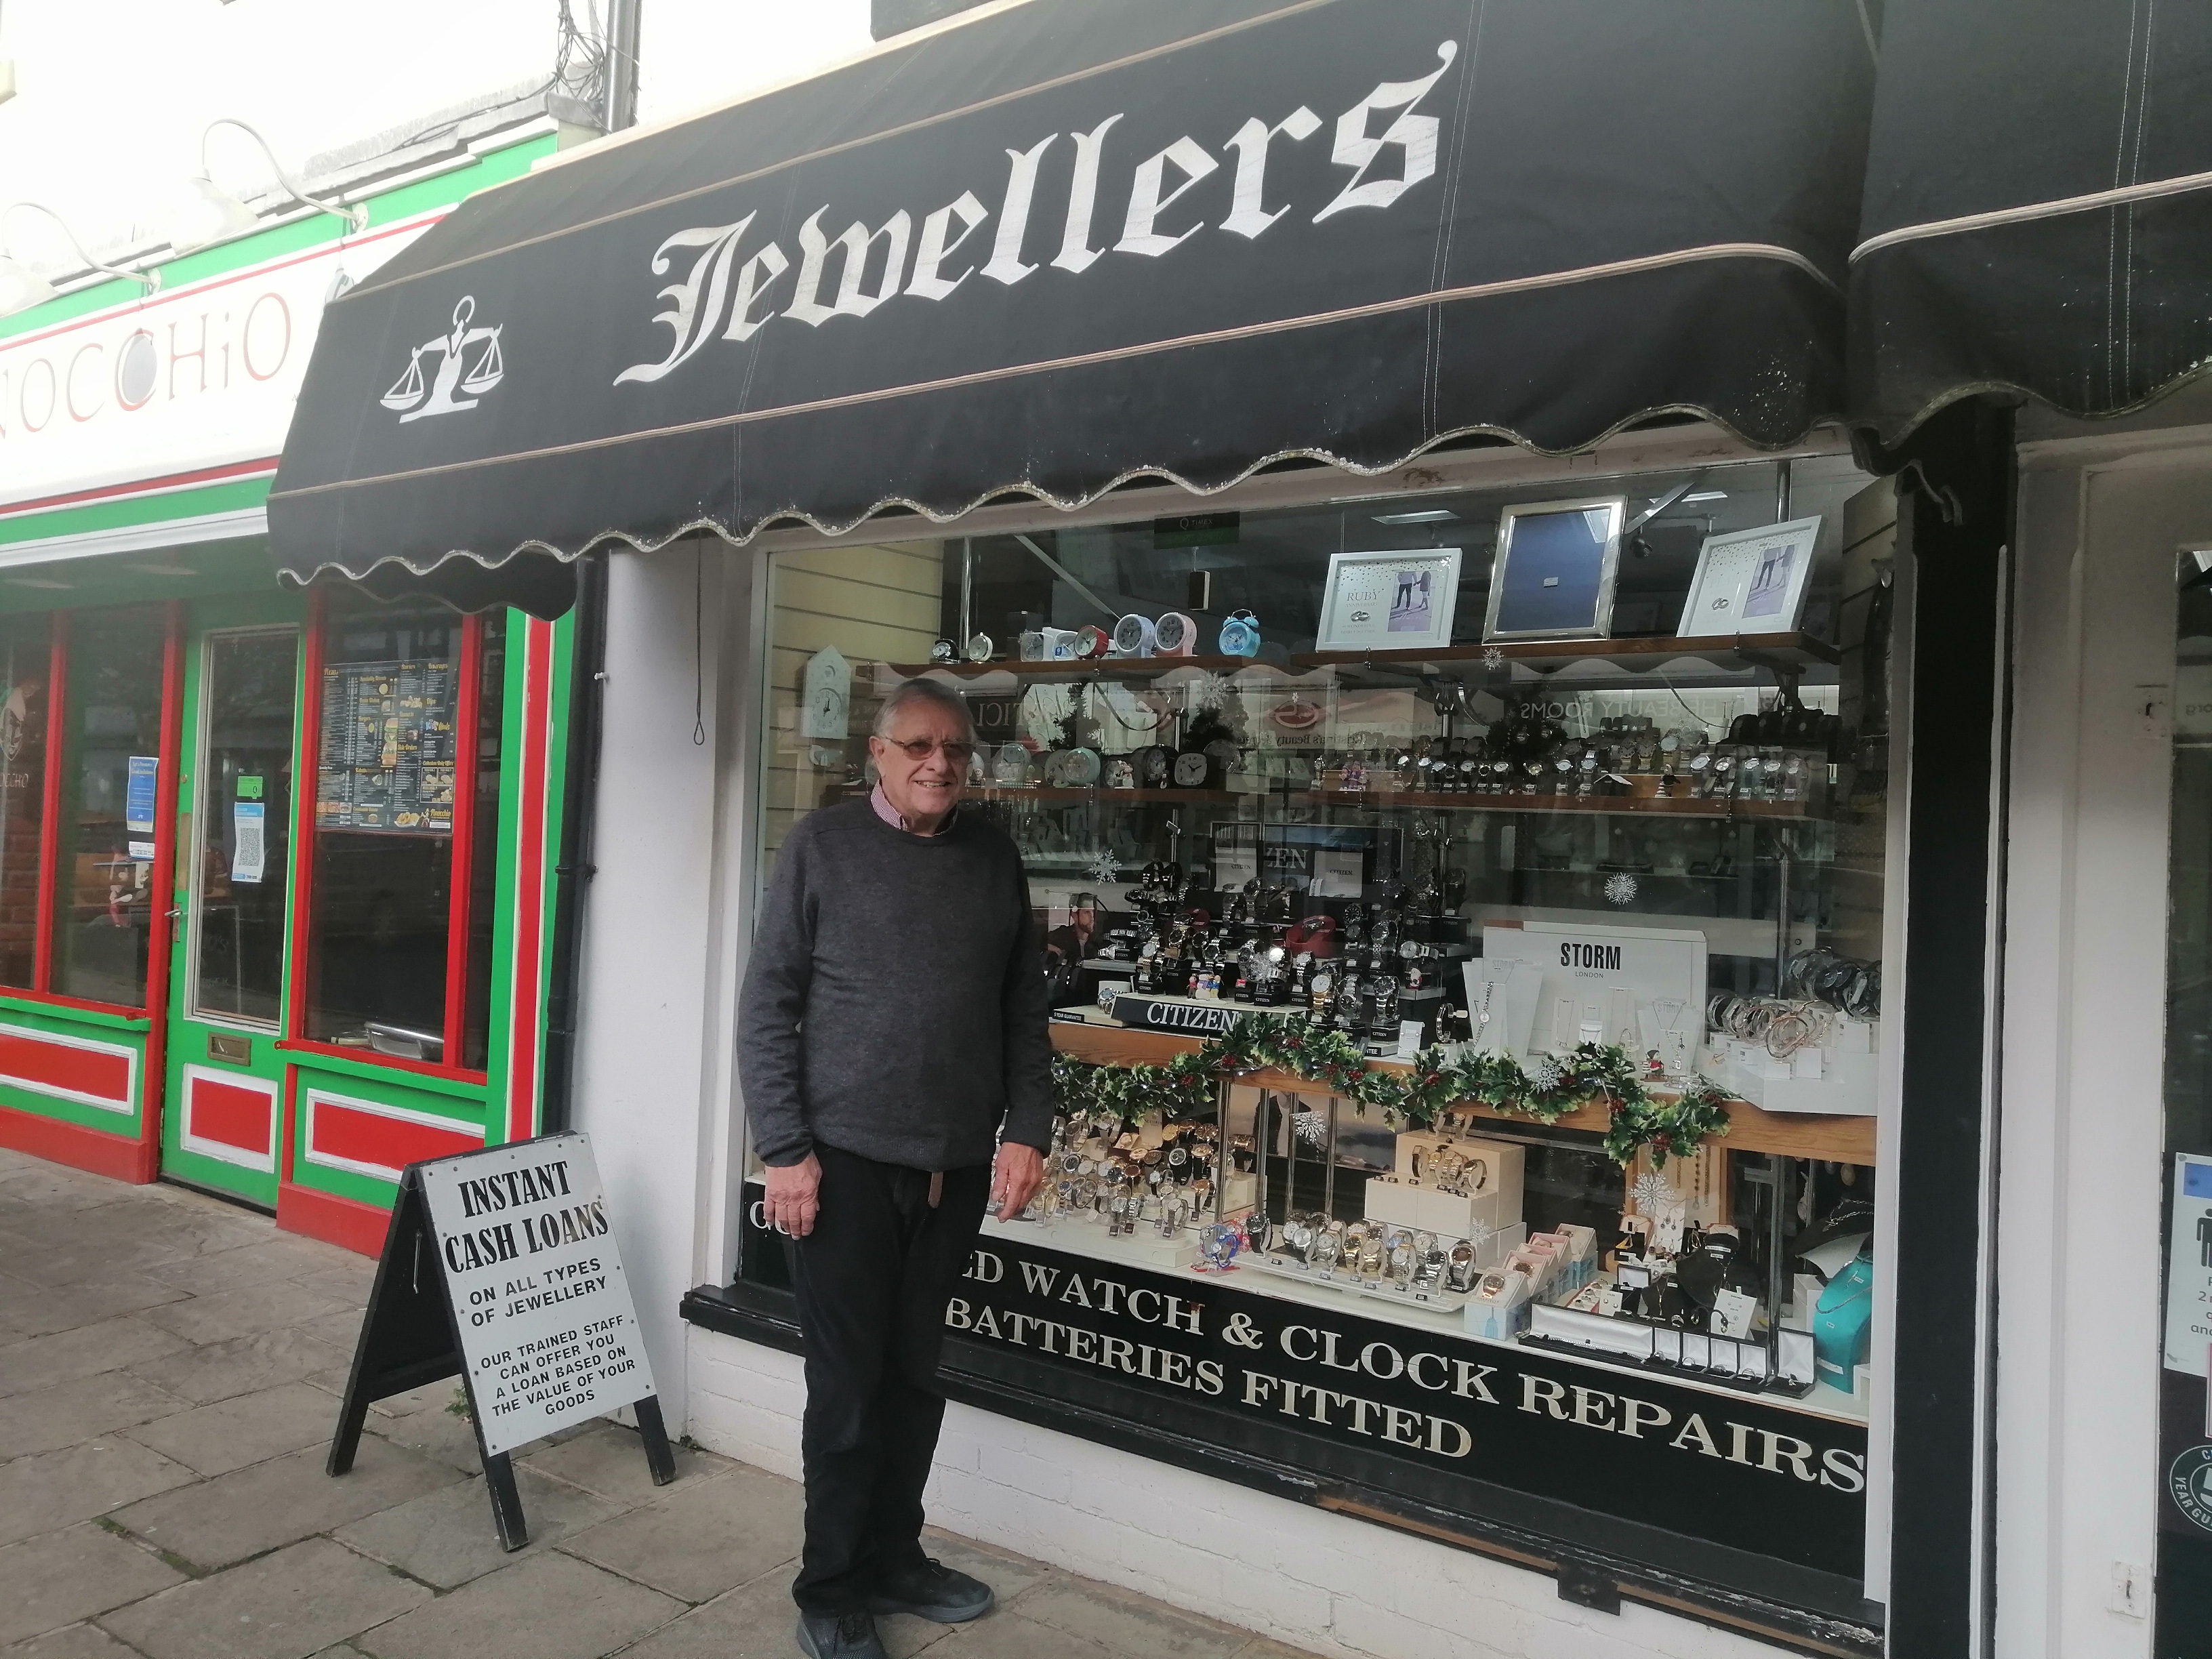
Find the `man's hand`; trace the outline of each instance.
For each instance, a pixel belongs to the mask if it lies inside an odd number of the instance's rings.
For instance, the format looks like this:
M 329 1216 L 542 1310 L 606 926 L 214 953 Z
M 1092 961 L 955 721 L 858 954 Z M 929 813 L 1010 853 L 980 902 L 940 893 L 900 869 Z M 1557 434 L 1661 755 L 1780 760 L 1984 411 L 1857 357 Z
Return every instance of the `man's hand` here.
M 1011 1220 L 1019 1216 L 1042 1182 L 1043 1155 L 1036 1148 L 1011 1141 L 1002 1144 L 994 1164 L 990 1212 L 1001 1220 Z
M 805 1237 L 812 1231 L 818 1212 L 818 1191 L 822 1171 L 817 1157 L 811 1153 L 794 1165 L 765 1168 L 764 1219 L 767 1224 L 795 1237 Z

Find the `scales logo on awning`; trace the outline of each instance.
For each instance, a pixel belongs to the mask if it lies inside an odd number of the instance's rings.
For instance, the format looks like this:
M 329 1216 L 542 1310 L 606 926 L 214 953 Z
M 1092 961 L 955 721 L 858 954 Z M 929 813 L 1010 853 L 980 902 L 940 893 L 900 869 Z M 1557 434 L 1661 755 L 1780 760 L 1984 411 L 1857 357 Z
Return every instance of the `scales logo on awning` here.
M 467 295 L 454 307 L 452 331 L 412 349 L 407 370 L 379 400 L 386 408 L 401 411 L 401 423 L 471 408 L 501 381 L 504 371 L 500 346 L 501 325 L 471 327 L 477 306 L 473 295 Z M 424 358 L 434 354 L 437 360 L 434 376 L 425 382 Z M 456 398 L 456 391 L 470 395 Z
M 652 319 L 673 333 L 666 357 L 624 368 L 614 383 L 659 381 L 716 338 L 741 344 L 779 317 L 817 328 L 839 318 L 865 318 L 896 297 L 941 302 L 976 275 L 1012 288 L 1041 268 L 1025 258 L 1042 165 L 1063 137 L 1072 140 L 1060 244 L 1050 266 L 1079 276 L 1109 252 L 1156 258 L 1172 252 L 1206 227 L 1203 219 L 1172 231 L 1162 228 L 1179 198 L 1223 167 L 1223 159 L 1186 134 L 1134 166 L 1118 240 L 1096 228 L 1109 133 L 1125 116 L 1116 112 L 1086 131 L 1046 135 L 1026 150 L 1006 150 L 1010 167 L 987 259 L 980 245 L 963 258 L 960 251 L 994 214 L 970 190 L 921 219 L 902 209 L 874 229 L 860 221 L 834 236 L 823 227 L 832 205 L 819 206 L 797 229 L 797 260 L 771 240 L 744 251 L 757 211 L 726 224 L 684 228 L 664 240 L 649 261 L 654 276 L 668 277 L 687 258 L 689 270 L 658 293 L 666 305 Z M 1418 108 L 1457 58 L 1458 42 L 1446 39 L 1435 50 L 1439 66 L 1418 79 L 1382 83 L 1337 118 L 1330 160 L 1352 175 L 1310 218 L 1318 224 L 1353 208 L 1386 209 L 1437 171 L 1440 119 Z M 1279 140 L 1300 144 L 1323 129 L 1323 118 L 1303 104 L 1275 124 L 1253 115 L 1223 143 L 1236 157 L 1229 210 L 1217 228 L 1253 241 L 1304 203 L 1267 207 L 1268 155 Z M 787 274 L 793 276 L 788 293 L 775 291 Z

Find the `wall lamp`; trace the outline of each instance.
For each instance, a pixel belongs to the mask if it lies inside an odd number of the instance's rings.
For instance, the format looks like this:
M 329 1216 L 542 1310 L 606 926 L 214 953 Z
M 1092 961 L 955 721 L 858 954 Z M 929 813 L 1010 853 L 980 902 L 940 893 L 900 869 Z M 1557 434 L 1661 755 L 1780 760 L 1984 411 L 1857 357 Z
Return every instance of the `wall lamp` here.
M 169 235 L 170 246 L 178 256 L 190 253 L 255 228 L 258 216 L 239 198 L 213 183 L 208 159 L 209 139 L 218 127 L 233 126 L 254 140 L 275 171 L 278 185 L 295 202 L 345 219 L 355 234 L 366 228 L 368 219 L 366 208 L 312 197 L 299 180 L 285 170 L 270 145 L 255 128 L 234 118 L 217 118 L 203 131 L 201 173 L 189 182 L 193 200 Z
M 59 296 L 59 291 L 52 283 L 24 267 L 0 245 L 0 316 L 10 315 Z M 35 203 L 19 202 L 0 211 L 0 223 L 10 214 L 24 209 L 41 213 L 58 228 L 84 268 L 142 283 L 149 295 L 161 288 L 160 270 L 139 271 L 106 264 L 92 258 L 64 219 L 51 210 Z

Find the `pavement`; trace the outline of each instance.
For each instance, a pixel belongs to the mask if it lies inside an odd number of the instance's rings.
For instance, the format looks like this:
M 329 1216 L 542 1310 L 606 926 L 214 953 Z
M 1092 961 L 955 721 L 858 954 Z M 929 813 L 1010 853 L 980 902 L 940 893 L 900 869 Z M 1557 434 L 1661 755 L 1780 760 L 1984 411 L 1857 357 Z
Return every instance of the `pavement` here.
M 532 1542 L 511 1556 L 499 1549 L 459 1385 L 441 1383 L 374 1407 L 352 1473 L 332 1480 L 323 1468 L 374 1268 L 366 1258 L 276 1231 L 269 1218 L 173 1186 L 130 1187 L 0 1149 L 0 1654 L 6 1659 L 781 1659 L 795 1653 L 787 1589 L 800 1541 L 801 1492 L 791 1480 L 684 1445 L 672 1486 L 653 1487 L 636 1434 L 604 1419 L 538 1444 L 515 1461 Z M 1295 1650 L 1029 1559 L 933 1532 L 932 1553 L 997 1587 L 999 1609 L 969 1626 L 943 1627 L 902 1617 L 880 1621 L 893 1659 L 927 1650 L 939 1659 L 1299 1659 Z

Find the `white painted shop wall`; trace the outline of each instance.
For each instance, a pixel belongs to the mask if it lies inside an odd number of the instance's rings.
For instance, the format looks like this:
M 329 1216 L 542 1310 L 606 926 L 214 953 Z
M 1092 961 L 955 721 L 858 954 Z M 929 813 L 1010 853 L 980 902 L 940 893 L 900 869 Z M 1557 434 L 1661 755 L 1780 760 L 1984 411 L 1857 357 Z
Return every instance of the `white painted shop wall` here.
M 2142 715 L 2152 690 L 2173 683 L 2174 558 L 2182 542 L 2212 537 L 2212 427 L 2174 425 L 2207 415 L 2207 398 L 2184 393 L 2151 419 L 2100 431 L 2024 416 L 2020 507 L 2013 790 L 2009 817 L 1998 1285 L 1995 1652 L 1999 1659 L 2141 1659 L 2151 1650 L 2151 1622 L 2112 1607 L 2113 1564 L 2152 1569 L 2157 1558 L 2164 1037 L 2170 737 Z
M 726 727 L 714 704 L 724 663 L 723 629 L 696 626 L 699 593 L 715 618 L 725 590 L 723 550 L 718 542 L 704 550 L 687 543 L 645 557 L 625 552 L 610 558 L 603 732 L 593 855 L 599 872 L 586 890 L 580 1032 L 571 1126 L 591 1134 L 669 1429 L 679 1434 L 687 1415 L 680 1297 L 704 1276 L 697 1249 L 699 1183 L 714 1158 L 718 1114 L 701 1111 L 711 1080 L 702 1073 L 717 980 L 713 957 L 720 936 L 708 896 L 717 820 L 718 732 Z M 695 744 L 695 690 L 703 684 L 708 742 Z

